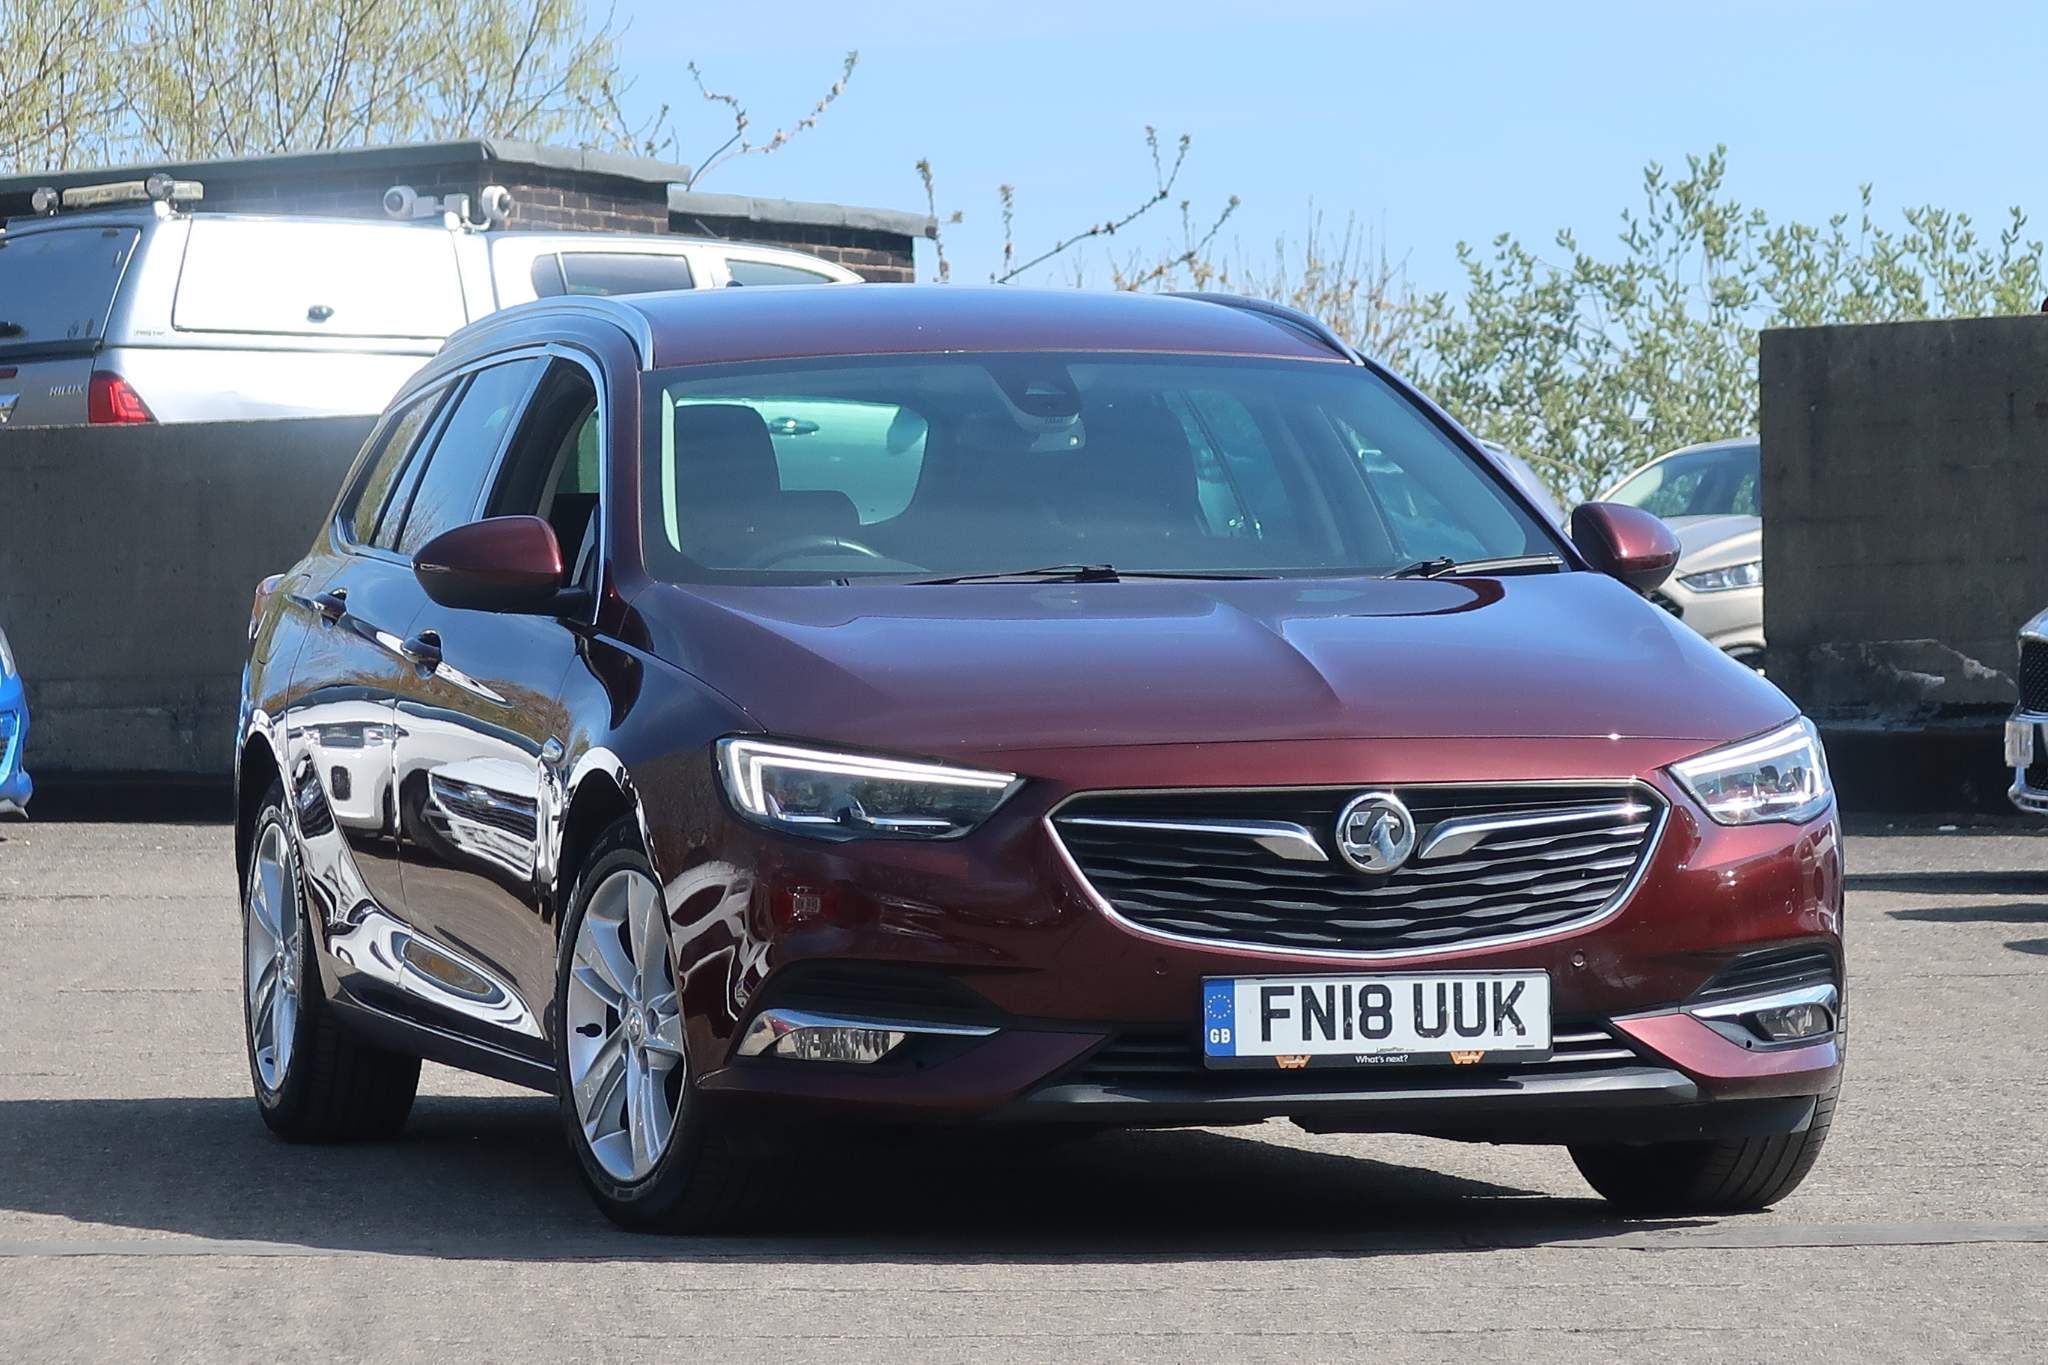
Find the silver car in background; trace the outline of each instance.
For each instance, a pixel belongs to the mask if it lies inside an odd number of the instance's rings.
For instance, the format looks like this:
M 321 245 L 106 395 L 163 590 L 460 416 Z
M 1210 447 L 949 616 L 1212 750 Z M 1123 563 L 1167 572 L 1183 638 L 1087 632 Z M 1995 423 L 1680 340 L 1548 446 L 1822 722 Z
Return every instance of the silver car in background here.
M 1755 436 L 1688 446 L 1668 453 L 1634 471 L 1603 495 L 1603 500 L 1638 506 L 1661 517 L 1675 530 L 1683 550 L 1674 575 L 1650 598 L 1733 657 L 1762 671 L 1764 660 L 1760 444 Z
M 400 385 L 459 327 L 505 307 L 561 294 L 622 294 L 742 285 L 858 282 L 847 269 L 794 250 L 668 235 L 504 230 L 476 223 L 463 211 L 387 220 L 184 211 L 165 177 L 158 199 L 9 220 L 0 236 L 0 427 L 193 421 L 379 413 Z M 412 213 L 418 196 L 401 185 L 386 193 L 387 206 Z

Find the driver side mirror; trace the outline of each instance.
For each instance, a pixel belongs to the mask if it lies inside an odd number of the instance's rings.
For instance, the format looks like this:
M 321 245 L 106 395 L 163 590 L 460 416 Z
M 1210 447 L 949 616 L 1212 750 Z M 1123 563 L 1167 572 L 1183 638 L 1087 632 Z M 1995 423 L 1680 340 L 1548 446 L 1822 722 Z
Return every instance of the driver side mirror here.
M 415 577 L 432 601 L 453 608 L 515 614 L 543 614 L 552 611 L 567 580 L 560 544 L 550 523 L 536 515 L 498 516 L 452 528 L 423 544 L 412 561 Z
M 1613 577 L 1635 591 L 1646 594 L 1665 582 L 1676 565 L 1682 549 L 1676 535 L 1660 518 L 1637 507 L 1612 502 L 1591 502 L 1576 507 L 1570 517 L 1571 540 L 1593 567 Z

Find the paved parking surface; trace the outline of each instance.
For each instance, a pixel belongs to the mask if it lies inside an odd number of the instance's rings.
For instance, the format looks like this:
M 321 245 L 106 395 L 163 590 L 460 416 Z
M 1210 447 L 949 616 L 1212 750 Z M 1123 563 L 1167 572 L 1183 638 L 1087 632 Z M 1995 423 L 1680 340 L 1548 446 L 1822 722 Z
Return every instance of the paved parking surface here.
M 2042 1359 L 2048 1336 L 2048 838 L 2013 832 L 1874 831 L 1851 838 L 1850 946 L 1857 1026 L 1843 1111 L 1815 1177 L 1774 1213 L 1722 1221 L 1628 1222 L 1608 1218 L 1561 1153 L 1381 1137 L 1309 1137 L 1288 1126 L 1106 1137 L 1046 1151 L 995 1142 L 850 1147 L 825 1135 L 791 1162 L 792 1208 L 762 1236 L 708 1242 L 617 1234 L 583 1200 L 547 1099 L 433 1067 L 405 1137 L 381 1147 L 294 1149 L 269 1140 L 245 1095 L 229 831 L 216 825 L 14 825 L 0 837 L 0 1360 L 318 1356 L 393 1359 L 757 1359 L 1704 1360 Z

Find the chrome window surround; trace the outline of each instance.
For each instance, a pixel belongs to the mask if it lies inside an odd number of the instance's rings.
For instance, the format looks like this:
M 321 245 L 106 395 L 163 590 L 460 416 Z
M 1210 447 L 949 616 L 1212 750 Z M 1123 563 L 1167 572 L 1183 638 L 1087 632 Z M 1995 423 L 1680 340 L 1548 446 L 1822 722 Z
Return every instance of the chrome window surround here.
M 1282 959 L 1300 958 L 1368 962 L 1440 957 L 1581 933 L 1614 917 L 1627 904 L 1656 859 L 1670 812 L 1670 801 L 1642 779 L 1593 779 L 1454 783 L 1402 783 L 1393 781 L 1347 787 L 1331 785 L 1228 788 L 1196 787 L 1103 789 L 1071 792 L 1040 819 L 1065 870 L 1099 913 L 1120 927 L 1147 938 L 1233 954 Z M 1646 805 L 1654 814 L 1639 862 L 1610 899 L 1582 918 L 1536 930 L 1454 943 L 1378 951 L 1318 948 L 1282 948 L 1180 934 L 1144 926 L 1122 915 L 1091 883 L 1061 837 L 1055 823 L 1063 808 L 1083 798 L 1188 794 L 1356 791 L 1379 787 L 1400 794 L 1423 791 L 1539 790 L 1550 787 L 1584 789 L 1608 787 Z

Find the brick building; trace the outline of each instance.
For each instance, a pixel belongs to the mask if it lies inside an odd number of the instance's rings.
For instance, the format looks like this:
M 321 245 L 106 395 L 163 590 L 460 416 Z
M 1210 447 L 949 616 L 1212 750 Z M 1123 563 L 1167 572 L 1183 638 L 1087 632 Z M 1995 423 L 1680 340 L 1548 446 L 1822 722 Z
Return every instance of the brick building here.
M 403 183 L 422 196 L 468 195 L 477 204 L 484 186 L 504 186 L 513 200 L 508 228 L 685 234 L 792 247 L 842 264 L 873 281 L 905 282 L 914 278 L 914 243 L 935 231 L 929 216 L 898 211 L 693 192 L 681 188 L 688 169 L 668 162 L 493 138 L 53 172 L 0 177 L 0 218 L 29 215 L 34 190 L 139 179 L 158 171 L 203 184 L 204 196 L 192 209 L 381 218 L 384 190 Z

